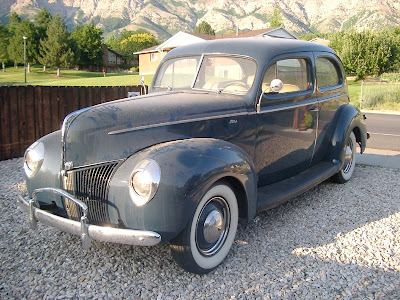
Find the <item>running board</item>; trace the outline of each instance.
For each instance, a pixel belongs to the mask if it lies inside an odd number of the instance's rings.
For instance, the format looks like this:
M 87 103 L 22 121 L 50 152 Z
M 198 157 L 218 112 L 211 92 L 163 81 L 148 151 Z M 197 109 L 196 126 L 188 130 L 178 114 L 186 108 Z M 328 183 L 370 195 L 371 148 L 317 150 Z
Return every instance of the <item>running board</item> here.
M 257 195 L 257 213 L 267 210 L 299 195 L 322 182 L 334 175 L 340 170 L 340 163 L 321 162 L 316 165 L 297 175 L 276 183 L 258 188 Z

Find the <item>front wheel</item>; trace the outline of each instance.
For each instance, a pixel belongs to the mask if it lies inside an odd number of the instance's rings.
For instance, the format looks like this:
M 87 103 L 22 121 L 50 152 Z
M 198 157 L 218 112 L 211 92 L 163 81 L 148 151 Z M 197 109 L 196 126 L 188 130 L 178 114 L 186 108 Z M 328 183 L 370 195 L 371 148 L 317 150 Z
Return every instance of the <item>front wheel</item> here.
M 354 172 L 355 167 L 356 155 L 356 138 L 354 132 L 351 132 L 348 138 L 347 143 L 345 149 L 345 153 L 344 164 L 342 168 L 338 173 L 333 176 L 334 181 L 335 181 L 339 183 L 344 183 L 348 181 L 352 176 Z
M 179 265 L 187 271 L 200 274 L 208 273 L 217 267 L 226 257 L 233 243 L 236 233 L 238 222 L 238 208 L 236 196 L 230 187 L 224 184 L 212 186 L 202 198 L 198 205 L 192 218 L 185 229 L 175 240 L 171 242 L 171 252 L 174 259 Z

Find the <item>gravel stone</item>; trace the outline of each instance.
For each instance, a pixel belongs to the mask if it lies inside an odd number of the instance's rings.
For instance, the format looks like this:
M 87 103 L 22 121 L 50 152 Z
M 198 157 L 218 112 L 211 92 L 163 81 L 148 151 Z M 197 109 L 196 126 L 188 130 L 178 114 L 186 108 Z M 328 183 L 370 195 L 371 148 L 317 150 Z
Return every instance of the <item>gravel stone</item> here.
M 400 174 L 398 170 L 364 166 L 357 166 L 354 178 L 345 185 L 334 184 L 328 181 L 298 197 L 278 207 L 259 215 L 254 222 L 240 221 L 235 242 L 226 260 L 214 272 L 202 276 L 188 273 L 179 268 L 171 258 L 168 246 L 164 244 L 147 248 L 98 242 L 94 241 L 88 251 L 82 250 L 79 238 L 38 223 L 38 231 L 29 231 L 28 226 L 28 216 L 16 207 L 16 193 L 26 194 L 21 158 L 0 162 L 0 299 L 212 299 L 400 299 L 400 293 Z

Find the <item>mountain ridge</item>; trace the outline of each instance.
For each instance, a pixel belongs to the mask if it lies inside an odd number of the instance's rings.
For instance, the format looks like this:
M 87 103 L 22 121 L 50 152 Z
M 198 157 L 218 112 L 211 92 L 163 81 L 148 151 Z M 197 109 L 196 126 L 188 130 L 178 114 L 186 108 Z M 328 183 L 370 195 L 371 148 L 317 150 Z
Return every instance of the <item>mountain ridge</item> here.
M 75 25 L 93 22 L 104 29 L 106 33 L 116 30 L 126 29 L 131 30 L 142 28 L 150 31 L 155 34 L 161 39 L 165 39 L 179 31 L 192 31 L 197 24 L 202 21 L 207 21 L 217 33 L 222 33 L 236 28 L 253 30 L 270 27 L 269 20 L 275 6 L 280 8 L 284 26 L 288 30 L 298 35 L 311 32 L 331 32 L 346 29 L 353 27 L 360 29 L 368 28 L 375 29 L 387 26 L 391 27 L 400 25 L 400 3 L 396 0 L 371 0 L 367 2 L 363 0 L 341 0 L 337 1 L 325 0 L 252 0 L 248 1 L 240 0 L 159 0 L 123 0 L 119 1 L 103 0 L 2 0 L 0 4 L 0 18 L 3 24 L 8 14 L 13 11 L 24 17 L 32 18 L 41 7 L 45 7 L 53 15 L 58 12 L 71 30 Z

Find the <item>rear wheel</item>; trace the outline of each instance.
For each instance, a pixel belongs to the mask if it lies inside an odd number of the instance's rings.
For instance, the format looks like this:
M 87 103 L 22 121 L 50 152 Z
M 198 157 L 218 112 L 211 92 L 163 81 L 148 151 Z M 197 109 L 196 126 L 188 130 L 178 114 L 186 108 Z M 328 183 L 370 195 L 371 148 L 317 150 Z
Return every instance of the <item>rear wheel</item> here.
M 347 143 L 345 149 L 345 153 L 344 164 L 342 168 L 338 173 L 333 176 L 334 181 L 338 182 L 339 183 L 344 183 L 348 181 L 352 176 L 354 172 L 355 167 L 356 155 L 356 140 L 354 132 L 351 132 L 348 138 Z
M 171 242 L 171 250 L 173 258 L 181 267 L 190 272 L 201 274 L 210 272 L 218 266 L 226 257 L 233 243 L 236 233 L 238 221 L 238 208 L 236 196 L 230 187 L 224 184 L 221 184 L 211 187 L 201 200 L 198 205 L 193 216 L 185 229 L 175 240 Z

